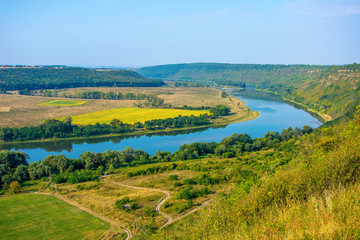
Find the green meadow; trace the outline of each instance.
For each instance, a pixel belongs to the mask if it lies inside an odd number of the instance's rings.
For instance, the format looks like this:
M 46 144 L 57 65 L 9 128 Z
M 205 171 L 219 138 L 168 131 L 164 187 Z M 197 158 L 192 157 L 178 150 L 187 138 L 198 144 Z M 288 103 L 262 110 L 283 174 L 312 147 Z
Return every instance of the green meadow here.
M 50 101 L 38 104 L 38 105 L 42 105 L 59 106 L 79 106 L 83 105 L 88 102 L 86 101 L 70 100 L 54 100 Z
M 67 203 L 52 196 L 48 196 L 31 194 L 19 195 L 3 197 L 0 198 L 0 235 L 2 240 L 9 239 L 91 239 L 97 239 L 102 235 L 110 228 L 110 224 L 103 221 Z

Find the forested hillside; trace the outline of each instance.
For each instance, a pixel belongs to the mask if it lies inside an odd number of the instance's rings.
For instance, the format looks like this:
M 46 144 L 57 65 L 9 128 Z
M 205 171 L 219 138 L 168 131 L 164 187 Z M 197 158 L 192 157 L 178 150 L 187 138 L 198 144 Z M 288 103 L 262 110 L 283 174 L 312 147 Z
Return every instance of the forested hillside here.
M 0 89 L 2 92 L 14 90 L 25 90 L 46 89 L 63 88 L 86 87 L 99 87 L 103 86 L 107 87 L 111 87 L 115 86 L 120 87 L 129 86 L 140 87 L 154 87 L 164 85 L 163 80 L 155 80 L 144 77 L 134 71 L 126 70 L 115 70 L 93 69 L 72 67 L 60 66 L 49 66 L 47 67 L 18 67 L 0 68 Z
M 350 116 L 354 111 L 356 106 L 360 104 L 360 64 L 354 64 L 341 66 L 333 66 L 321 75 L 312 81 L 308 81 L 301 85 L 296 87 L 290 85 L 284 86 L 272 86 L 268 89 L 274 91 L 287 98 L 303 104 L 308 107 L 315 109 L 320 112 L 328 114 L 334 118 L 334 119 L 343 116 Z
M 233 64 L 211 63 L 195 63 L 193 64 L 183 64 L 163 65 L 151 67 L 146 67 L 138 69 L 137 72 L 147 77 L 153 78 L 173 80 L 198 81 L 207 81 L 214 82 L 221 85 L 236 85 L 240 82 L 244 82 L 248 84 L 264 85 L 281 84 L 292 83 L 290 84 L 300 83 L 309 79 L 314 79 L 320 76 L 330 67 L 328 66 L 310 65 L 295 65 L 245 64 Z
M 182 64 L 166 65 L 143 68 L 136 70 L 144 76 L 165 79 L 191 81 L 208 81 L 223 85 L 238 86 L 239 82 L 254 85 L 258 88 L 276 93 L 287 99 L 301 104 L 306 107 L 331 116 L 334 119 L 344 116 L 349 116 L 355 111 L 355 107 L 360 103 L 360 64 L 355 63 L 350 65 L 336 66 L 302 65 L 269 65 L 247 64 L 226 64 L 204 63 L 197 63 L 193 64 Z

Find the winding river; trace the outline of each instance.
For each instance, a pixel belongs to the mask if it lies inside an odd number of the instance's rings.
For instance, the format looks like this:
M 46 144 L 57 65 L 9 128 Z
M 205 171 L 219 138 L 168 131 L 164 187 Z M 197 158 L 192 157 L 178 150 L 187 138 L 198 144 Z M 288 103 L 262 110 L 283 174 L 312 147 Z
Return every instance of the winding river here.
M 253 90 L 238 91 L 230 90 L 231 94 L 243 101 L 253 110 L 260 112 L 260 116 L 253 120 L 230 124 L 225 127 L 214 128 L 213 127 L 195 130 L 139 136 L 113 137 L 76 140 L 51 141 L 45 142 L 12 144 L 1 146 L 2 149 L 7 149 L 19 151 L 23 151 L 29 155 L 29 162 L 43 159 L 49 155 L 54 155 L 63 154 L 69 158 L 78 158 L 84 151 L 99 152 L 103 152 L 107 150 L 121 150 L 127 147 L 132 147 L 135 149 L 141 149 L 153 155 L 157 150 L 175 152 L 181 145 L 196 142 L 219 142 L 224 138 L 236 133 L 246 133 L 253 137 L 262 137 L 267 131 L 276 131 L 280 132 L 284 129 L 298 127 L 302 128 L 305 124 L 314 128 L 322 125 L 319 120 L 302 109 L 298 109 L 284 102 L 280 98 L 266 93 Z

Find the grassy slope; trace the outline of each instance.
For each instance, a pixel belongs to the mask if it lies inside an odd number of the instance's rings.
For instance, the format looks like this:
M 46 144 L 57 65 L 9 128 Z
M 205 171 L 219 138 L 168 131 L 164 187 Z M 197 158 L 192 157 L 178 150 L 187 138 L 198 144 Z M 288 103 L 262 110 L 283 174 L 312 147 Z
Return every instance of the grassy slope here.
M 0 198 L 0 231 L 1 239 L 97 239 L 111 226 L 107 223 L 102 221 L 79 209 L 52 196 L 32 195 L 18 195 Z
M 239 184 L 235 190 L 228 197 L 220 197 L 205 211 L 196 218 L 192 218 L 159 233 L 152 238 L 157 239 L 274 239 L 358 239 L 360 235 L 360 203 L 359 199 L 360 193 L 360 113 L 358 113 L 356 120 L 306 136 L 299 141 L 299 156 L 293 159 L 291 163 L 273 175 L 263 178 L 262 184 L 247 191 L 246 183 Z

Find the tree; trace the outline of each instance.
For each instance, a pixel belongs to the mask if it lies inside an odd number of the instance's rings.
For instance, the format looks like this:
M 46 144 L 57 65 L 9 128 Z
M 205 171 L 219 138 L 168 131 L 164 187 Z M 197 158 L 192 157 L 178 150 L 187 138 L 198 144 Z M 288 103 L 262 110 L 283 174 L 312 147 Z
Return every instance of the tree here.
M 126 147 L 125 149 L 120 152 L 121 158 L 125 161 L 123 162 L 130 163 L 134 160 L 134 155 L 133 157 L 134 151 L 132 147 Z
M 217 105 L 217 106 L 210 108 L 210 113 L 211 113 L 215 116 L 224 116 L 229 115 L 230 111 L 230 108 L 224 105 Z
M 121 121 L 118 119 L 113 119 L 112 121 L 111 119 L 110 125 L 115 127 L 118 126 L 122 126 L 123 125 Z
M 15 179 L 21 182 L 22 181 L 28 180 L 29 179 L 28 174 L 28 168 L 27 166 L 22 164 L 22 165 L 17 166 L 17 167 L 13 175 L 13 179 Z
M 58 170 L 59 170 L 61 174 L 62 173 L 69 167 L 69 159 L 64 156 L 66 155 L 61 154 L 55 157 L 56 162 L 56 166 Z

